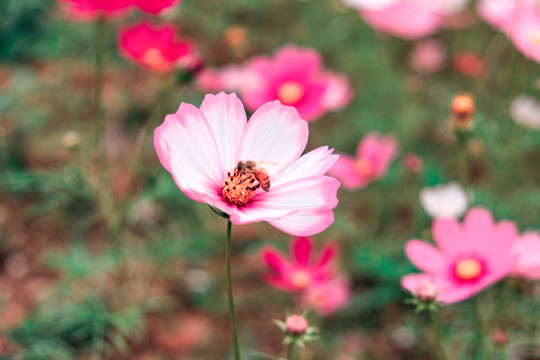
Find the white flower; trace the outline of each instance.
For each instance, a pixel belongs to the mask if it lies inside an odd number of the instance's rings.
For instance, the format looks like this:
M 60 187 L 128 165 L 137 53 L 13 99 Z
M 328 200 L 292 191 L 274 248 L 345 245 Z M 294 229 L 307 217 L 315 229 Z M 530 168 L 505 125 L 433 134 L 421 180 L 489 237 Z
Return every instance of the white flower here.
M 462 185 L 456 182 L 451 182 L 445 185 L 441 185 L 434 187 L 427 187 L 421 190 L 419 198 L 421 205 L 429 216 L 434 219 L 441 217 L 454 218 L 459 218 L 464 214 L 468 207 L 469 199 L 465 190 Z
M 512 102 L 511 109 L 511 114 L 513 118 L 516 122 L 520 124 L 531 128 L 540 129 L 540 105 L 534 98 L 527 96 L 523 95 L 518 97 Z
M 360 10 L 369 9 L 382 9 L 394 4 L 400 0 L 343 0 L 344 4 L 356 9 Z

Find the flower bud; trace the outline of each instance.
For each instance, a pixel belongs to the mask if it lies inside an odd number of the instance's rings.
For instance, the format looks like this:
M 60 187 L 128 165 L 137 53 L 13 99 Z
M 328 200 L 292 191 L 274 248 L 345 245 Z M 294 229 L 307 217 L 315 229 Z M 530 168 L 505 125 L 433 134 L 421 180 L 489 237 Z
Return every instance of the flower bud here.
M 431 302 L 435 300 L 438 294 L 438 292 L 433 282 L 429 281 L 422 281 L 418 286 L 417 293 L 418 299 L 424 302 Z
M 474 123 L 475 103 L 473 95 L 469 93 L 461 93 L 454 96 L 450 108 L 451 114 L 450 121 L 451 125 L 455 130 L 462 131 L 470 131 L 474 128 Z
M 286 328 L 287 333 L 292 335 L 299 336 L 304 335 L 306 332 L 308 328 L 308 323 L 305 317 L 304 317 L 300 315 L 291 315 L 286 318 L 285 322 Z

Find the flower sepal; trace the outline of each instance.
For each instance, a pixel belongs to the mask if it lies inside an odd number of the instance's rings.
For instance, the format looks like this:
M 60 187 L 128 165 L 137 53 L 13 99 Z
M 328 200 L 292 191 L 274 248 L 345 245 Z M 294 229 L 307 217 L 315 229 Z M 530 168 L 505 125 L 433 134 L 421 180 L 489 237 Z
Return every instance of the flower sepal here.
M 305 312 L 301 315 L 289 315 L 288 313 L 285 321 L 274 319 L 273 321 L 285 335 L 283 342 L 284 345 L 293 345 L 301 347 L 305 347 L 305 342 L 312 342 L 318 340 L 319 336 L 319 331 L 317 327 L 309 326 L 305 316 L 308 312 Z
M 415 307 L 415 313 L 420 313 L 424 311 L 433 312 L 437 312 L 439 309 L 440 305 L 439 300 L 438 302 L 436 298 L 433 298 L 429 299 L 423 298 L 415 294 L 413 298 L 406 299 L 404 303 L 412 305 Z
M 225 219 L 229 219 L 231 217 L 228 214 L 210 205 L 208 205 L 213 212 L 219 216 Z

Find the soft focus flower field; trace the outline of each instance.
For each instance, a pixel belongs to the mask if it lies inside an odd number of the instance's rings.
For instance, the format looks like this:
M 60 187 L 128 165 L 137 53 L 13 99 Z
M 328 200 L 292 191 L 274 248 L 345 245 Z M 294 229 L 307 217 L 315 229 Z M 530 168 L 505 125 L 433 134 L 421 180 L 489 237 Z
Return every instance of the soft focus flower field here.
M 58 359 L 209 360 L 235 358 L 227 268 L 231 265 L 239 349 L 243 359 L 430 360 L 540 359 L 540 0 L 153 0 L 0 0 L 0 359 L 54 360 Z

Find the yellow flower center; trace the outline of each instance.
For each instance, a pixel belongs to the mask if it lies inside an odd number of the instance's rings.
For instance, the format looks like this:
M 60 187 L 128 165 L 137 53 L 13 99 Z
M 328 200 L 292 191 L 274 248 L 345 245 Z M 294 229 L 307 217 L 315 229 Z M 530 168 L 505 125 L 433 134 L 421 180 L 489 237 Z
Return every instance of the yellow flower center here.
M 354 167 L 355 171 L 361 176 L 366 177 L 373 175 L 374 171 L 374 167 L 372 162 L 368 159 L 364 158 L 360 158 L 355 161 Z
M 482 265 L 479 261 L 475 259 L 470 258 L 468 259 L 464 259 L 459 261 L 456 265 L 455 270 L 455 274 L 459 279 L 464 280 L 473 280 L 477 278 L 481 275 L 483 269 Z
M 539 31 L 535 31 L 530 35 L 531 43 L 535 46 L 540 47 L 540 33 Z
M 298 270 L 293 273 L 292 278 L 292 282 L 296 287 L 301 288 L 305 288 L 310 282 L 310 277 L 306 271 L 302 270 Z
M 235 166 L 234 173 L 228 172 L 228 176 L 224 181 L 222 189 L 222 194 L 224 198 L 229 204 L 241 207 L 250 202 L 254 195 L 254 191 L 259 187 L 260 184 L 254 185 L 257 179 L 252 172 L 243 171 Z
M 287 81 L 279 86 L 277 90 L 277 97 L 283 104 L 287 105 L 291 105 L 295 104 L 304 96 L 305 90 L 303 86 L 299 83 L 295 81 Z
M 160 50 L 153 48 L 149 48 L 145 53 L 142 58 L 143 63 L 152 69 L 159 72 L 163 72 L 169 70 L 169 63 L 163 56 Z

